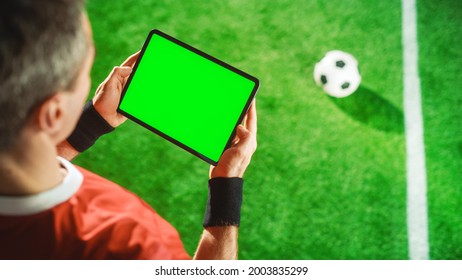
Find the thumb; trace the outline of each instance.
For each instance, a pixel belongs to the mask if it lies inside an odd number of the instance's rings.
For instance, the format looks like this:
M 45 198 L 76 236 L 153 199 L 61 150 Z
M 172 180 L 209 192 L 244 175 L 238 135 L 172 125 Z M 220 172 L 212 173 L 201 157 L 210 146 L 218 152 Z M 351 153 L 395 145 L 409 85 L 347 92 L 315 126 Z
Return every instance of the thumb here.
M 237 126 L 237 135 L 239 139 L 238 143 L 236 145 L 237 148 L 242 149 L 248 152 L 245 152 L 250 154 L 250 157 L 256 149 L 257 145 L 256 141 L 256 137 L 246 128 L 242 125 Z
M 236 129 L 236 134 L 239 140 L 239 143 L 243 143 L 247 141 L 250 135 L 250 132 L 242 125 L 238 125 Z
M 125 85 L 126 79 L 130 74 L 132 72 L 132 68 L 130 67 L 125 66 L 121 67 L 114 67 L 114 68 L 107 82 L 107 86 L 110 88 L 115 88 L 120 93 L 122 89 L 123 86 Z
M 120 67 L 115 67 L 114 72 L 114 74 L 118 76 L 118 78 L 120 78 L 124 79 L 128 77 L 131 73 L 132 72 L 132 68 L 127 66 L 122 66 Z

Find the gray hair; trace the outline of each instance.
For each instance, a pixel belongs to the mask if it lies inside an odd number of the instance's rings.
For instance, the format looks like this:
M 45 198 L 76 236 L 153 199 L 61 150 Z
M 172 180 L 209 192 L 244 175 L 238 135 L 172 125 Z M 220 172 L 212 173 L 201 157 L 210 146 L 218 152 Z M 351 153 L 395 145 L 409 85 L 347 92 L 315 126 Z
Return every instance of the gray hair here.
M 14 140 L 19 134 L 34 109 L 56 91 L 71 89 L 82 65 L 87 52 L 88 42 L 83 31 L 82 20 L 82 13 L 84 6 L 84 0 L 47 0 L 43 1 L 31 0 L 2 0 L 0 7 L 0 152 L 4 151 L 13 145 Z

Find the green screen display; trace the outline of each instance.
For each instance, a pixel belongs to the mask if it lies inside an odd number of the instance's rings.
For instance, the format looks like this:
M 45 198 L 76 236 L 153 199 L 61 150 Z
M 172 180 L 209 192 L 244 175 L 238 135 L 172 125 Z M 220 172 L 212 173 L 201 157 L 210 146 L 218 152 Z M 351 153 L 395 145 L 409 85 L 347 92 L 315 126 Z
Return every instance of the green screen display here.
M 234 136 L 235 127 L 243 118 L 260 84 L 257 79 L 184 43 L 177 40 L 157 30 L 153 30 L 149 35 L 131 75 L 124 89 L 119 107 L 119 111 L 131 119 L 208 162 L 214 164 L 218 161 L 221 155 Z

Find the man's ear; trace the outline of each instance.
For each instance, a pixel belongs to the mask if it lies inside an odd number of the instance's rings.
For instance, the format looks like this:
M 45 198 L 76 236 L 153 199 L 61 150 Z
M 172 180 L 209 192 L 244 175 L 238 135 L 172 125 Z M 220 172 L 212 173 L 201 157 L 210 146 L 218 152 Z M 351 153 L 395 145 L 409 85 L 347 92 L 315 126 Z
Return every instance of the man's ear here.
M 65 98 L 62 93 L 55 93 L 50 97 L 43 102 L 39 107 L 37 111 L 36 119 L 38 127 L 40 130 L 49 135 L 50 138 L 55 139 L 59 137 L 62 132 L 65 122 L 64 118 Z

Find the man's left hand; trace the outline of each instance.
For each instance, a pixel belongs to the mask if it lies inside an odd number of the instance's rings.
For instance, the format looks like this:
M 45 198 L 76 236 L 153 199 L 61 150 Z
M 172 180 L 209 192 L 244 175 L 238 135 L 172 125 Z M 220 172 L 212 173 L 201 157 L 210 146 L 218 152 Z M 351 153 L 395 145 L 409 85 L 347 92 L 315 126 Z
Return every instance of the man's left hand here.
M 108 77 L 100 85 L 96 91 L 95 96 L 92 98 L 94 107 L 99 114 L 114 128 L 126 121 L 127 118 L 117 112 L 117 108 L 120 101 L 121 94 L 124 87 L 140 52 L 137 52 L 129 57 L 121 66 L 114 67 Z

